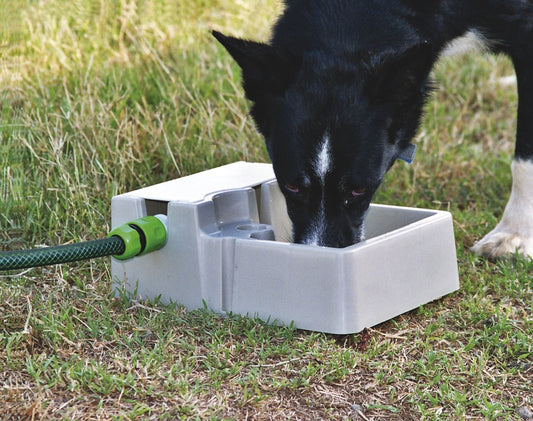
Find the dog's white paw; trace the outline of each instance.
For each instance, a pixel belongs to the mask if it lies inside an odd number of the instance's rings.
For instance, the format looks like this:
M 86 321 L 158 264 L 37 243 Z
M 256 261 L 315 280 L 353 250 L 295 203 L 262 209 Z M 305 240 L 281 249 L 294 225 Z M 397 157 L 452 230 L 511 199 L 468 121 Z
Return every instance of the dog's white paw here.
M 533 258 L 533 197 L 531 193 L 533 189 L 533 163 L 529 161 L 525 161 L 515 160 L 512 165 L 513 183 L 511 194 L 500 223 L 488 234 L 481 240 L 474 245 L 471 249 L 478 254 L 493 259 L 510 255 L 517 252 L 525 256 L 529 256 Z
M 518 233 L 500 231 L 499 229 L 495 229 L 488 234 L 481 240 L 476 243 L 472 248 L 472 251 L 479 255 L 492 259 L 509 256 L 517 252 L 525 256 L 529 256 L 533 258 L 533 238 L 524 236 Z

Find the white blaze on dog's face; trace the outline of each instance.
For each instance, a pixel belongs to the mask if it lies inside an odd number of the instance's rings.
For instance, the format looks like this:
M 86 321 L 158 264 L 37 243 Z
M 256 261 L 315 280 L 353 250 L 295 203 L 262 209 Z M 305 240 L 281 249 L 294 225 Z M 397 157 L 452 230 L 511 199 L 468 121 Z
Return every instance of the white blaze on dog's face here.
M 332 166 L 332 160 L 330 144 L 330 138 L 328 132 L 326 132 L 323 137 L 322 142 L 318 150 L 318 154 L 314 161 L 314 170 L 318 177 L 323 181 L 325 180 L 325 176 L 330 170 Z
M 321 183 L 321 201 L 318 211 L 314 217 L 312 223 L 308 226 L 307 230 L 302 237 L 302 243 L 310 245 L 321 245 L 321 239 L 325 237 L 325 233 L 327 228 L 324 198 L 326 193 L 325 190 L 326 186 L 325 184 L 326 176 L 330 171 L 333 164 L 330 146 L 330 140 L 328 132 L 326 132 L 323 138 L 313 165 L 313 171 L 319 179 Z

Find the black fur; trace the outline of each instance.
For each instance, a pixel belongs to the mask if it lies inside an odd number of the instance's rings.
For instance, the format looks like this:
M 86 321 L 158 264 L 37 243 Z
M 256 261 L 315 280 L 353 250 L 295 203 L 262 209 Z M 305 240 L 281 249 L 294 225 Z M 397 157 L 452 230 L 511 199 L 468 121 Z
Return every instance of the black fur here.
M 448 42 L 472 30 L 484 36 L 493 52 L 509 54 L 516 68 L 519 92 L 519 101 L 516 158 L 533 160 L 533 0 L 287 0 L 285 11 L 276 24 L 269 45 L 232 38 L 217 32 L 213 33 L 242 68 L 243 85 L 247 96 L 253 103 L 251 114 L 264 137 L 280 187 L 285 195 L 296 242 L 310 242 L 310 232 L 315 230 L 315 243 L 324 246 L 343 247 L 363 239 L 363 220 L 373 195 L 388 170 L 416 133 L 425 100 L 430 90 L 429 74 L 440 53 Z M 323 180 L 312 169 L 325 135 L 330 138 L 331 167 Z

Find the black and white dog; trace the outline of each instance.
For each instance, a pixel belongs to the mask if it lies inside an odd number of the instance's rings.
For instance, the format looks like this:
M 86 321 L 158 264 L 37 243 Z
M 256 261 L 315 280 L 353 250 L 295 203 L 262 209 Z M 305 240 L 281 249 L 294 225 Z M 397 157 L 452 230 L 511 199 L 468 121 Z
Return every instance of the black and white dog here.
M 364 239 L 364 219 L 372 197 L 395 160 L 410 152 L 410 142 L 417 130 L 425 101 L 430 91 L 429 74 L 440 55 L 452 41 L 465 35 L 475 36 L 490 50 L 507 54 L 515 66 L 519 95 L 516 149 L 512 166 L 513 180 L 512 192 L 501 221 L 492 232 L 474 246 L 476 253 L 495 258 L 516 251 L 533 257 L 533 0 L 286 0 L 286 10 L 276 23 L 270 44 L 257 43 L 212 32 L 242 68 L 243 85 L 247 96 L 253 103 L 251 114 L 265 139 L 279 185 L 286 199 L 295 242 L 319 246 L 344 247 Z

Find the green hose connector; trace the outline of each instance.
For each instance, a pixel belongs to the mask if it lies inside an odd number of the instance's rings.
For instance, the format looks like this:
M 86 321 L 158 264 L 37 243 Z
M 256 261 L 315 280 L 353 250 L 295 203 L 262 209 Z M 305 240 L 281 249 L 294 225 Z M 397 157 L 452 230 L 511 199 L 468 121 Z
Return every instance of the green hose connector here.
M 108 237 L 103 239 L 37 249 L 0 252 L 0 271 L 19 269 L 78 261 L 107 256 L 112 256 L 122 260 L 145 254 L 163 247 L 166 242 L 166 215 L 161 215 L 144 217 L 118 227 L 111 231 Z
M 163 220 L 166 220 L 166 216 L 162 215 L 156 216 L 147 216 L 126 224 L 124 224 L 114 229 L 109 233 L 108 237 L 118 236 L 122 239 L 125 245 L 125 249 L 123 253 L 113 255 L 114 259 L 125 260 L 157 250 L 163 247 L 166 242 L 166 227 Z

